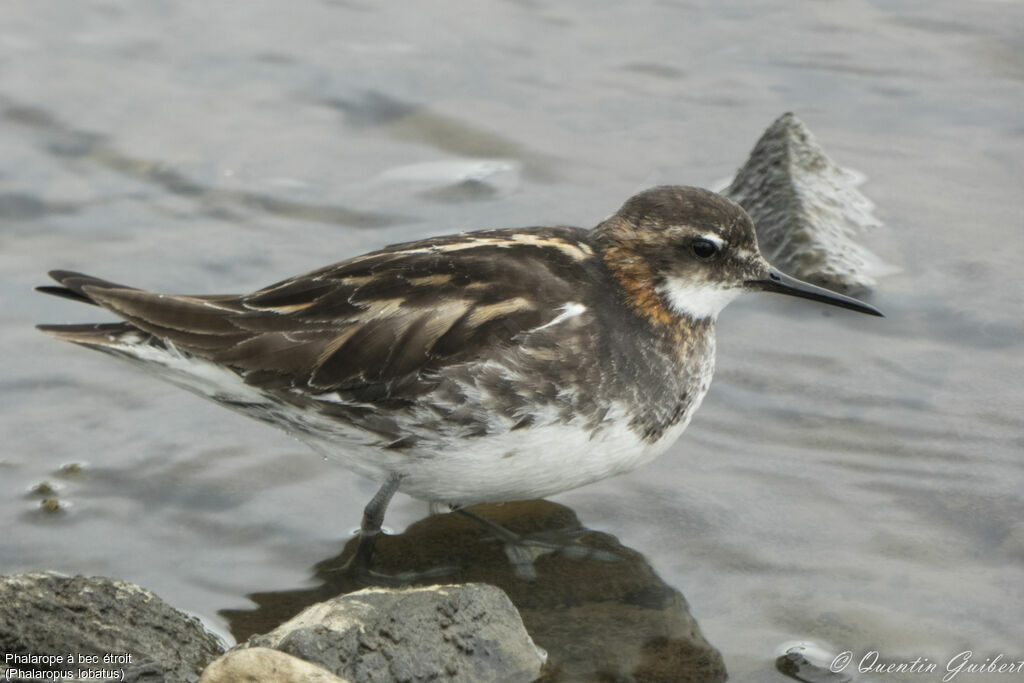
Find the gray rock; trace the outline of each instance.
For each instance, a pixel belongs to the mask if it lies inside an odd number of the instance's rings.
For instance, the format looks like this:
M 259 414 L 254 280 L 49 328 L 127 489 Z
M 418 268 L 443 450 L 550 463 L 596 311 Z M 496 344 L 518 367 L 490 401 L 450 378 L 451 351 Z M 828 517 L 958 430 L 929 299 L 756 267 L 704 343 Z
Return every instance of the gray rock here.
M 339 678 L 319 666 L 276 650 L 257 647 L 231 651 L 216 660 L 206 668 L 199 683 L 350 683 L 345 679 Z
M 223 647 L 217 638 L 205 630 L 198 620 L 174 609 L 152 593 L 134 584 L 103 577 L 71 577 L 52 572 L 0 576 L 0 653 L 22 657 L 19 661 L 0 662 L 0 672 L 18 680 L 12 670 L 77 672 L 81 670 L 119 671 L 119 675 L 82 676 L 92 681 L 123 680 L 145 683 L 195 681 L 205 666 L 223 652 Z M 56 661 L 32 661 L 32 657 L 52 656 Z
M 499 588 L 481 584 L 433 586 L 400 590 L 370 588 L 315 604 L 268 634 L 252 637 L 244 647 L 270 647 L 319 665 L 341 677 L 368 683 L 378 681 L 463 681 L 476 683 L 534 681 L 539 675 L 546 656 L 533 643 L 509 598 Z
M 772 264 L 791 275 L 835 290 L 864 293 L 875 286 L 875 276 L 888 269 L 879 258 L 855 241 L 868 229 L 881 224 L 873 215 L 873 204 L 856 189 L 863 179 L 860 174 L 838 166 L 830 160 L 811 133 L 795 115 L 788 112 L 775 121 L 757 142 L 746 163 L 723 193 L 739 203 L 755 220 L 760 249 Z
M 534 562 L 536 581 L 521 581 L 502 544 L 485 526 L 461 514 L 436 514 L 410 525 L 402 534 L 380 536 L 373 568 L 389 575 L 428 573 L 444 567 L 458 567 L 460 581 L 498 586 L 510 597 L 533 641 L 548 653 L 543 681 L 614 681 L 621 683 L 668 681 L 675 683 L 720 683 L 728 679 L 722 655 L 703 635 L 681 592 L 663 582 L 641 553 L 622 545 L 614 536 L 585 528 L 571 509 L 550 501 L 536 500 L 474 506 L 469 509 L 510 531 L 561 549 L 539 555 Z M 354 538 L 338 556 L 321 562 L 315 570 L 321 585 L 287 591 L 250 594 L 256 609 L 221 611 L 239 642 L 267 629 L 266 624 L 281 624 L 305 607 L 363 588 L 342 570 L 358 543 Z

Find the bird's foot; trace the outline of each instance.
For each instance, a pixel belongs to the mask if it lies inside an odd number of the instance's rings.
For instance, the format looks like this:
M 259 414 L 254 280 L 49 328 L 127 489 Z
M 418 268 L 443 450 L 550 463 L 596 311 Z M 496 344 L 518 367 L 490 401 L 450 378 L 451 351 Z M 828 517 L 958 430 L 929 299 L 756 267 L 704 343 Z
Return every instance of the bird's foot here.
M 398 587 L 411 585 L 442 577 L 458 574 L 458 568 L 453 566 L 440 566 L 422 570 L 390 573 L 374 570 L 372 565 L 378 533 L 368 534 L 360 533 L 358 544 L 354 553 L 339 567 L 333 570 L 353 583 L 365 586 Z
M 586 546 L 580 543 L 578 537 L 588 533 L 582 529 L 570 533 L 564 530 L 544 531 L 528 534 L 518 534 L 470 510 L 459 508 L 458 512 L 469 517 L 482 525 L 498 540 L 503 543 L 503 549 L 518 579 L 530 582 L 536 581 L 537 575 L 535 564 L 537 559 L 551 553 L 561 553 L 567 557 L 608 562 L 619 561 L 619 557 L 610 552 Z
M 421 583 L 430 579 L 451 575 L 457 573 L 457 568 L 444 566 L 418 571 L 388 573 L 376 571 L 371 568 L 376 550 L 377 541 L 382 532 L 382 525 L 386 509 L 393 496 L 399 489 L 402 476 L 394 475 L 387 479 L 365 508 L 355 551 L 349 559 L 335 571 L 356 585 L 393 587 Z
M 399 572 L 391 573 L 379 571 L 350 562 L 336 570 L 352 582 L 363 586 L 395 588 L 421 584 L 434 579 L 454 576 L 459 572 L 458 568 L 453 566 L 435 567 L 427 570 Z

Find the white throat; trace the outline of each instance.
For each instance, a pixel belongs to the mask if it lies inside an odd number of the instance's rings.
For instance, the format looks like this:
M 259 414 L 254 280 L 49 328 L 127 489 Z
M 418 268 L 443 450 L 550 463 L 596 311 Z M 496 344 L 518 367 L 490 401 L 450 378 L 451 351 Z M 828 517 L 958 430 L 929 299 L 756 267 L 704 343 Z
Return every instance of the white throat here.
M 667 278 L 658 292 L 667 300 L 669 305 L 675 312 L 697 319 L 708 319 L 715 320 L 722 309 L 742 293 L 741 288 L 725 288 L 707 284 L 696 284 L 676 278 Z

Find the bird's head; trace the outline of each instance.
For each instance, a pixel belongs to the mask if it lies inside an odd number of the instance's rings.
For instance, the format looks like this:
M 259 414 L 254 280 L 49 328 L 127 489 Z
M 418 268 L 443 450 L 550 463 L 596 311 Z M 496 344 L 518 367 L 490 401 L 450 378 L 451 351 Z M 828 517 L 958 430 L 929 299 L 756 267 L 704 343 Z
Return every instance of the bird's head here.
M 605 263 L 624 289 L 628 300 L 638 311 L 657 322 L 680 316 L 696 320 L 714 320 L 724 307 L 744 291 L 770 291 L 809 299 L 881 317 L 881 312 L 864 302 L 793 278 L 774 269 L 759 252 L 753 220 L 738 204 L 720 195 L 700 188 L 681 186 L 660 186 L 630 197 L 618 212 L 595 228 L 595 237 Z

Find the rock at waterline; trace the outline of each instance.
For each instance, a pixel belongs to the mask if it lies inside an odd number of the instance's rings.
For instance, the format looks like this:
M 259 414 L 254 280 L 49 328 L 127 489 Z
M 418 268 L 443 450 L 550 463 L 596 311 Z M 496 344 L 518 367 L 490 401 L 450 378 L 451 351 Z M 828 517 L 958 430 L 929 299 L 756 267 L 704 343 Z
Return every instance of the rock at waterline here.
M 427 574 L 442 567 L 458 567 L 460 582 L 493 585 L 503 590 L 514 603 L 533 642 L 548 652 L 543 681 L 589 681 L 596 680 L 700 682 L 725 681 L 727 677 L 721 654 L 705 639 L 682 594 L 659 577 L 643 555 L 621 544 L 616 537 L 583 527 L 573 510 L 546 500 L 472 506 L 471 510 L 513 533 L 551 543 L 551 551 L 532 558 L 537 580 L 523 582 L 503 543 L 496 543 L 492 534 L 473 519 L 460 514 L 436 514 L 412 524 L 403 533 L 380 537 L 373 567 L 387 575 Z M 240 642 L 290 619 L 305 607 L 365 587 L 343 572 L 358 542 L 354 537 L 337 556 L 319 562 L 314 573 L 320 585 L 248 595 L 257 607 L 250 610 L 222 610 L 231 631 Z
M 530 638 L 515 607 L 501 589 L 483 584 L 433 586 L 400 590 L 370 588 L 315 604 L 268 634 L 253 637 L 241 647 L 269 647 L 318 665 L 338 676 L 356 681 L 422 681 L 439 680 L 473 683 L 531 681 L 539 677 L 546 657 Z
M 755 221 L 760 250 L 773 265 L 793 276 L 831 289 L 853 293 L 866 293 L 876 285 L 875 277 L 892 269 L 856 241 L 869 229 L 882 224 L 873 214 L 874 205 L 857 188 L 864 179 L 859 173 L 839 167 L 830 159 L 804 124 L 793 113 L 786 113 L 774 122 L 757 142 L 746 163 L 723 193 L 741 205 Z
M 261 647 L 255 647 L 231 651 L 215 661 L 205 670 L 199 683 L 310 683 L 351 683 L 336 676 L 316 665 L 280 651 Z
M 24 674 L 14 674 L 13 670 L 28 671 L 71 672 L 71 676 L 59 680 L 119 680 L 140 683 L 167 683 L 195 681 L 206 666 L 225 650 L 217 638 L 205 630 L 198 620 L 171 607 L 154 594 L 134 584 L 105 577 L 70 577 L 53 571 L 0 576 L 0 652 L 21 657 L 0 662 L 0 674 L 7 680 L 25 679 Z M 118 676 L 105 676 L 104 671 L 118 671 Z

